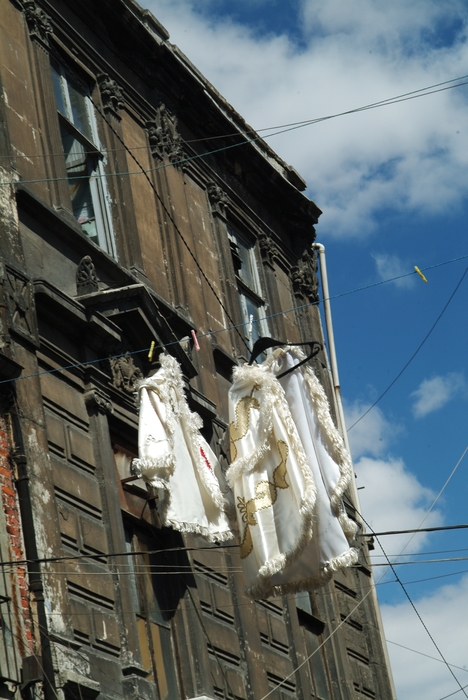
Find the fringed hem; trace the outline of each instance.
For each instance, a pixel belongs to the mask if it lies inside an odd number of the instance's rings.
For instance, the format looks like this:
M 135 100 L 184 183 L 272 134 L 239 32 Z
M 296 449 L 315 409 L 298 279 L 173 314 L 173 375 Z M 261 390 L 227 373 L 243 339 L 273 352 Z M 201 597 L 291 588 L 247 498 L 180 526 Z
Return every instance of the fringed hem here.
M 275 377 L 264 365 L 244 365 L 235 369 L 233 375 L 236 389 L 245 388 L 248 392 L 253 386 L 260 396 L 261 416 L 261 423 L 259 430 L 260 447 L 247 455 L 239 457 L 232 463 L 226 474 L 230 486 L 234 489 L 235 482 L 240 476 L 253 471 L 260 463 L 265 454 L 271 450 L 271 440 L 273 433 L 273 410 L 277 410 L 279 418 L 283 423 L 292 445 L 304 482 L 303 500 L 300 507 L 301 525 L 299 535 L 290 550 L 277 556 L 260 569 L 264 576 L 270 576 L 290 565 L 299 557 L 313 536 L 313 526 L 317 492 L 312 473 L 296 427 L 292 419 L 284 390 Z
M 229 530 L 212 532 L 208 527 L 195 523 L 182 522 L 170 519 L 162 519 L 162 524 L 166 527 L 170 527 L 173 529 L 183 533 L 197 534 L 203 536 L 208 542 L 224 542 L 233 539 L 233 533 Z
M 298 581 L 280 585 L 271 585 L 271 576 L 266 577 L 246 589 L 246 594 L 254 600 L 307 591 L 315 590 L 326 584 L 332 577 L 334 573 L 344 568 L 350 567 L 358 561 L 359 553 L 356 549 L 352 548 L 330 561 L 316 576 Z M 266 567 L 262 567 L 261 572 Z
M 168 488 L 166 481 L 173 472 L 175 467 L 175 461 L 174 454 L 171 452 L 158 458 L 154 458 L 134 459 L 132 463 L 133 470 L 138 477 L 142 478 L 153 486 L 157 486 L 163 488 Z
M 165 420 L 167 436 L 170 452 L 159 459 L 142 459 L 134 460 L 134 468 L 152 485 L 169 490 L 168 485 L 164 483 L 164 475 L 168 477 L 173 474 L 176 468 L 176 462 L 174 452 L 175 421 L 178 420 L 186 436 L 188 446 L 202 484 L 218 510 L 225 513 L 227 509 L 226 501 L 215 475 L 210 469 L 203 458 L 200 449 L 210 452 L 209 447 L 199 432 L 203 425 L 202 419 L 198 414 L 191 411 L 186 400 L 183 378 L 179 363 L 172 356 L 164 354 L 160 356 L 161 371 L 152 377 L 141 380 L 136 386 L 139 393 L 143 389 L 155 392 L 158 396 L 165 408 L 166 413 Z M 163 472 L 160 476 L 154 473 L 159 470 Z M 143 469 L 148 469 L 148 473 L 144 473 Z
M 351 457 L 347 450 L 342 437 L 331 416 L 329 404 L 325 391 L 312 369 L 307 366 L 301 370 L 308 388 L 311 401 L 315 411 L 325 445 L 330 455 L 339 468 L 340 475 L 337 485 L 329 497 L 334 511 L 347 538 L 350 542 L 356 534 L 357 526 L 346 514 L 343 507 L 342 500 L 344 493 L 350 484 L 353 477 L 353 470 Z M 285 347 L 274 351 L 271 357 L 265 361 L 271 369 L 279 357 L 283 357 L 288 351 L 293 353 L 301 360 L 306 356 L 300 349 L 292 347 Z

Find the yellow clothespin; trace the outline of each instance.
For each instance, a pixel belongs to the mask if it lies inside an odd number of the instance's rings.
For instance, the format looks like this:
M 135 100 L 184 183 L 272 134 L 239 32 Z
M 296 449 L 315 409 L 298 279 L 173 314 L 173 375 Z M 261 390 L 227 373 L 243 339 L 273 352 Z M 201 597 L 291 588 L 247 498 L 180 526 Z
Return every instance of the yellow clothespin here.
M 414 266 L 414 269 L 416 272 L 426 284 L 428 281 L 425 276 L 417 266 Z
M 153 358 L 153 355 L 156 343 L 154 342 L 156 341 L 151 341 L 150 348 L 148 354 L 148 361 L 151 362 L 152 362 Z

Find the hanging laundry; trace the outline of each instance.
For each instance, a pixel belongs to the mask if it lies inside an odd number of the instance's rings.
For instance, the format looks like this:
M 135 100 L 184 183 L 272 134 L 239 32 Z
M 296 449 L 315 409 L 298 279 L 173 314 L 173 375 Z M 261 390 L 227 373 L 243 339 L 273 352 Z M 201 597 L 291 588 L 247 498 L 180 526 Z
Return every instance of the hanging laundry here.
M 358 552 L 348 544 L 356 532 L 356 524 L 346 515 L 342 502 L 342 497 L 353 476 L 352 464 L 341 437 L 333 422 L 324 390 L 311 368 L 304 365 L 278 380 L 276 376 L 296 365 L 304 356 L 300 350 L 288 348 L 275 350 L 261 365 L 244 365 L 234 369 L 234 383 L 230 390 L 230 421 L 231 465 L 226 475 L 234 493 L 240 538 L 240 551 L 248 593 L 253 599 L 318 588 L 330 579 L 334 572 L 357 562 Z
M 202 426 L 202 421 L 199 415 L 190 411 L 186 400 L 181 369 L 177 361 L 171 356 L 164 354 L 160 357 L 161 368 L 151 377 L 140 381 L 137 387 L 139 399 L 139 458 L 133 461 L 134 472 L 159 491 L 158 510 L 162 524 L 180 531 L 200 534 L 210 541 L 224 541 L 234 537 L 227 514 L 232 505 L 232 495 L 227 485 L 219 463 L 214 453 L 199 431 Z

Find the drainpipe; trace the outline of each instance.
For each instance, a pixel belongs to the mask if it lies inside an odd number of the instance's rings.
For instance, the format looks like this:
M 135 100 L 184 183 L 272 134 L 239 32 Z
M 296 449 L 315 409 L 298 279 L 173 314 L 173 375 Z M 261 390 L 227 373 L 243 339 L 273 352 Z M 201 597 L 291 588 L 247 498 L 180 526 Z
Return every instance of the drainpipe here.
M 320 264 L 324 309 L 327 333 L 329 354 L 337 417 L 340 431 L 347 449 L 351 455 L 348 439 L 343 409 L 342 402 L 334 337 L 328 282 L 325 249 L 324 245 L 319 243 L 313 243 L 312 248 L 318 251 Z
M 328 345 L 336 410 L 339 427 L 345 445 L 352 459 L 349 445 L 343 408 L 336 355 L 331 310 L 326 262 L 325 245 L 318 243 L 313 243 L 312 248 L 318 252 L 319 256 L 326 327 L 327 331 Z M 378 626 L 384 657 L 386 662 L 392 695 L 392 699 L 396 700 L 396 693 L 384 631 L 383 624 L 372 572 L 371 577 L 373 585 L 370 592 L 374 603 L 374 608 L 379 625 Z M 359 520 L 360 506 L 355 479 L 353 479 L 351 488 L 356 511 L 356 516 Z M 364 525 L 361 520 L 362 531 L 364 532 Z
M 12 454 L 12 458 L 16 465 L 17 469 L 16 487 L 18 493 L 26 557 L 28 561 L 29 588 L 34 594 L 35 603 L 36 601 L 42 662 L 44 700 L 57 700 L 58 695 L 56 690 L 51 645 L 49 636 L 42 578 L 35 535 L 35 526 L 32 512 L 31 495 L 29 485 L 29 479 L 22 432 L 19 417 L 15 408 L 11 411 L 14 439 L 16 447 Z

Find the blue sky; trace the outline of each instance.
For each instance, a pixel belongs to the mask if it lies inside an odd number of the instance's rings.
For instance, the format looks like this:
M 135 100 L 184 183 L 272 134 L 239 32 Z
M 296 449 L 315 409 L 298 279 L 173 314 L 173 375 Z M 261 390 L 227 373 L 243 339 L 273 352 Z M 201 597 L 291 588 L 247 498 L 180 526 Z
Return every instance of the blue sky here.
M 468 74 L 468 2 L 455 0 L 395 0 L 391 3 L 369 0 L 147 0 L 143 2 L 165 26 L 176 44 L 255 129 L 338 113 Z M 331 297 L 380 281 L 468 254 L 468 85 L 410 101 L 334 119 L 269 138 L 270 145 L 308 181 L 307 195 L 323 210 L 316 239 L 326 245 Z M 350 433 L 363 514 L 375 530 L 417 527 L 468 444 L 467 276 L 432 334 L 401 378 L 376 407 Z M 413 354 L 437 318 L 468 265 L 467 259 L 427 270 L 427 285 L 416 275 L 334 299 L 332 305 L 342 390 L 350 425 L 383 392 Z M 468 561 L 400 566 L 399 573 L 408 590 L 448 662 L 464 667 L 468 633 L 461 611 L 466 604 L 468 573 L 433 579 L 468 569 Z M 459 689 L 444 664 L 389 644 L 399 700 L 438 700 Z M 387 583 L 378 587 L 387 638 L 433 657 L 438 655 L 396 583 Z M 425 526 L 467 522 L 468 454 L 426 520 Z M 409 560 L 460 557 L 468 554 L 467 530 L 415 537 L 408 546 Z M 387 537 L 381 541 L 389 554 L 399 554 L 408 537 Z M 462 685 L 468 684 L 468 671 L 455 669 Z

